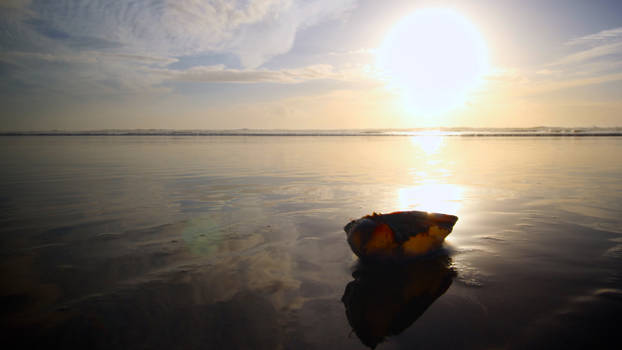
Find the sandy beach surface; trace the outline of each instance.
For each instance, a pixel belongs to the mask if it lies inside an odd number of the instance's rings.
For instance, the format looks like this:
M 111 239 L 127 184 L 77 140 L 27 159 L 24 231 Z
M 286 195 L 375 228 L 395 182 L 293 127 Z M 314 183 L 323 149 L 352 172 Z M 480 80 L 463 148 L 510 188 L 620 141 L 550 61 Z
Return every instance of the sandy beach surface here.
M 414 302 L 419 307 L 397 332 L 375 335 L 379 349 L 597 348 L 619 338 L 622 316 L 622 137 L 587 137 L 331 136 L 0 136 L 0 318 L 3 341 L 27 347 L 70 349 L 360 349 L 366 346 L 362 338 L 383 325 L 353 331 L 342 297 L 351 281 L 358 280 L 353 310 L 378 307 L 377 321 L 388 319 Z M 459 220 L 441 252 L 431 261 L 414 263 L 393 274 L 364 274 L 347 244 L 343 226 L 351 220 L 373 212 L 389 212 L 398 210 L 434 211 L 457 215 Z M 379 284 L 387 288 L 380 291 L 372 287 Z

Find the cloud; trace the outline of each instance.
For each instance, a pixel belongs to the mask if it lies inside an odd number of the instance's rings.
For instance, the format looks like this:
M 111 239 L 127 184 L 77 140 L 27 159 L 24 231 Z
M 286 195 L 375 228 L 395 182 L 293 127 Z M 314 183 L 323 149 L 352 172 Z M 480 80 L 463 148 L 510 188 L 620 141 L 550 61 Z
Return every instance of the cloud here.
M 582 86 L 595 85 L 622 80 L 620 72 L 622 68 L 622 27 L 619 27 L 576 38 L 565 43 L 565 47 L 571 49 L 564 56 L 547 65 L 545 70 L 552 69 L 549 80 L 544 82 L 541 88 L 548 91 L 563 89 Z
M 32 94 L 36 95 L 75 96 L 95 96 L 118 95 L 129 93 L 144 93 L 162 92 L 168 90 L 160 86 L 162 78 L 155 75 L 145 74 L 145 67 L 160 67 L 177 61 L 166 57 L 104 53 L 96 51 L 84 51 L 76 53 L 49 53 L 12 51 L 0 53 L 0 71 L 3 77 L 0 87 L 0 93 L 7 95 L 23 95 Z
M 552 66 L 566 65 L 579 64 L 605 58 L 612 58 L 620 60 L 622 53 L 622 35 L 620 41 L 606 44 L 602 44 L 588 49 L 572 53 L 552 63 Z
M 597 45 L 603 42 L 607 42 L 612 40 L 617 41 L 622 37 L 622 27 L 615 28 L 601 31 L 600 32 L 580 37 L 572 39 L 565 44 L 566 46 L 570 46 Z
M 72 0 L 40 1 L 34 0 L 29 8 L 36 14 L 26 23 L 42 35 L 73 46 L 83 38 L 83 44 L 110 45 L 121 45 L 126 53 L 145 55 L 150 54 L 173 57 L 219 52 L 236 53 L 245 67 L 257 67 L 273 56 L 287 52 L 291 49 L 297 30 L 344 14 L 354 5 L 354 0 L 316 0 L 312 1 L 292 0 L 258 0 L 254 1 L 228 0 L 149 0 L 137 1 L 95 0 Z
M 572 76 L 581 76 L 585 77 L 603 74 L 614 74 L 618 72 L 622 63 L 622 27 L 619 27 L 576 38 L 566 42 L 564 46 L 570 50 L 564 56 L 550 63 L 548 67 L 561 71 Z
M 595 85 L 622 80 L 622 73 L 613 73 L 596 76 L 574 79 L 563 79 L 555 81 L 546 81 L 535 83 L 532 87 L 527 90 L 530 93 L 542 93 L 584 86 Z
M 214 117 L 209 122 L 208 128 L 226 129 L 231 128 L 267 128 L 297 129 L 306 128 L 315 129 L 378 128 L 386 128 L 397 125 L 401 125 L 405 120 L 401 112 L 392 107 L 395 96 L 391 94 L 381 87 L 362 90 L 336 90 L 310 95 L 304 95 L 250 103 L 239 103 L 228 105 L 224 107 L 218 106 L 208 109 L 205 113 Z
M 306 78 L 314 79 L 320 66 L 292 71 L 266 71 L 257 68 L 274 56 L 288 52 L 292 48 L 297 32 L 301 29 L 344 16 L 355 4 L 356 0 L 153 0 L 129 1 L 102 0 L 5 0 L 0 2 L 0 68 L 5 81 L 0 84 L 0 92 L 12 94 L 13 87 L 20 87 L 19 94 L 29 88 L 38 94 L 47 90 L 54 93 L 87 94 L 110 93 L 116 89 L 121 89 L 116 93 L 159 90 L 158 85 L 171 77 L 180 80 L 241 82 L 298 82 Z M 243 69 L 238 71 L 222 68 L 197 67 L 183 73 L 169 72 L 165 74 L 158 70 L 185 57 L 221 54 L 238 56 Z
M 195 67 L 185 70 L 152 69 L 153 73 L 160 74 L 171 80 L 194 82 L 242 83 L 281 83 L 286 84 L 295 83 L 299 83 L 312 80 L 326 79 L 337 80 L 353 80 L 362 77 L 351 71 L 343 72 L 336 72 L 331 65 L 325 65 L 319 64 L 293 69 L 272 70 L 264 69 L 228 69 L 222 65 Z
M 532 70 L 522 69 L 498 69 L 488 77 L 489 82 L 497 85 L 502 84 L 511 85 L 511 89 L 520 95 L 534 95 L 578 87 L 596 85 L 622 80 L 622 27 L 607 30 L 573 39 L 563 44 L 566 49 L 566 53 L 558 58 Z
M 28 6 L 31 2 L 31 0 L 4 0 L 0 1 L 0 7 L 11 8 L 22 8 Z
M 376 53 L 376 49 L 368 48 L 361 48 L 356 50 L 338 51 L 329 52 L 325 55 L 334 56 L 340 56 L 361 55 L 372 55 Z

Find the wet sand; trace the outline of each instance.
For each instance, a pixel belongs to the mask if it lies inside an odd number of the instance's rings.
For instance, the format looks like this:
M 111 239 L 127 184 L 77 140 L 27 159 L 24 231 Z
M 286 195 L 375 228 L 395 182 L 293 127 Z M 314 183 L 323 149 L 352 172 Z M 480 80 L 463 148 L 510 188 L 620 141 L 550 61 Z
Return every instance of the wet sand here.
M 2 340 L 28 347 L 63 348 L 308 349 L 323 348 L 361 349 L 378 341 L 378 349 L 449 348 L 595 348 L 618 339 L 622 317 L 622 165 L 615 156 L 622 152 L 622 137 L 521 137 L 175 137 L 151 136 L 135 137 L 0 137 L 0 291 Z M 426 210 L 455 214 L 460 218 L 443 249 L 431 259 L 416 261 L 386 273 L 362 268 L 346 243 L 343 225 L 370 212 L 388 212 L 397 210 Z M 388 288 L 376 290 L 377 280 Z

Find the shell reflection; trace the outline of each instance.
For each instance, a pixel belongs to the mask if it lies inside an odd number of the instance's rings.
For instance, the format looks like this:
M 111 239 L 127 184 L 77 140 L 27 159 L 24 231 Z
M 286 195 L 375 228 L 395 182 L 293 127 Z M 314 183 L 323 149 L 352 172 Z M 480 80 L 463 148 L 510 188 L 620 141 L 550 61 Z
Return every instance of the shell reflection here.
M 443 254 L 421 260 L 412 261 L 406 264 L 399 264 L 385 265 L 358 263 L 352 275 L 355 279 L 348 283 L 341 299 L 346 309 L 346 315 L 351 326 L 361 342 L 370 348 L 374 348 L 388 336 L 396 335 L 404 331 L 418 319 L 434 301 L 447 291 L 456 275 L 455 271 L 451 267 L 451 258 Z

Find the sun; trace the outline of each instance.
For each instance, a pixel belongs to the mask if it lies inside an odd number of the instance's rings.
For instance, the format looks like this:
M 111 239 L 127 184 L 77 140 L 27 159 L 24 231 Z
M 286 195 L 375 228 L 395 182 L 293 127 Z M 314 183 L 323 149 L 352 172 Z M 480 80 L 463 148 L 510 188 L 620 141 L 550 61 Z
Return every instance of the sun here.
M 399 21 L 387 34 L 376 55 L 376 66 L 388 87 L 397 90 L 409 112 L 424 116 L 435 115 L 449 111 L 465 103 L 468 93 L 478 86 L 488 70 L 488 54 L 485 42 L 475 26 L 459 13 L 449 9 L 437 8 L 430 8 L 416 11 Z

